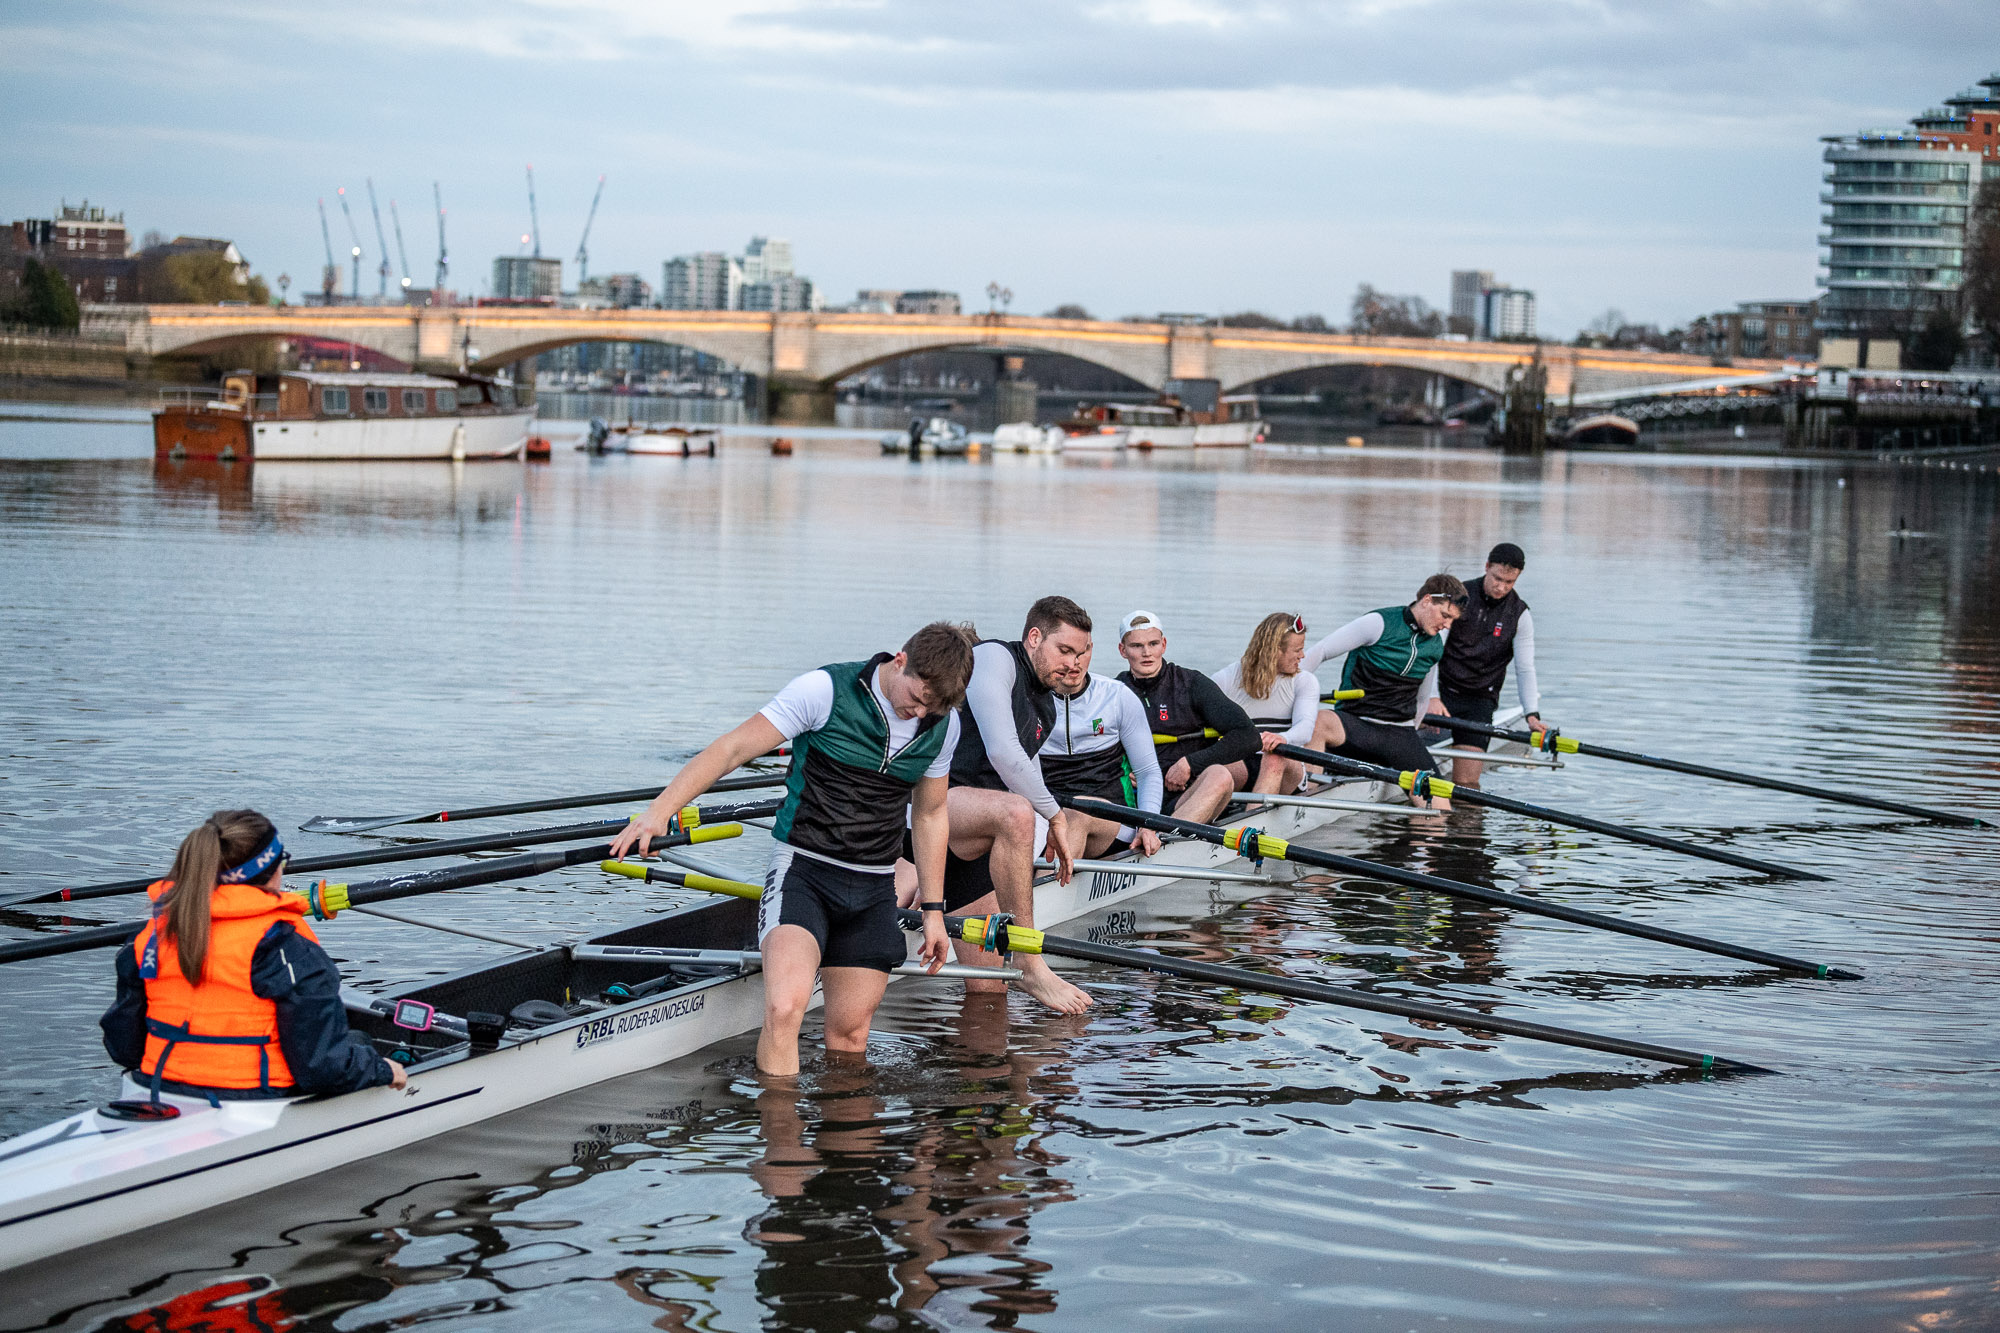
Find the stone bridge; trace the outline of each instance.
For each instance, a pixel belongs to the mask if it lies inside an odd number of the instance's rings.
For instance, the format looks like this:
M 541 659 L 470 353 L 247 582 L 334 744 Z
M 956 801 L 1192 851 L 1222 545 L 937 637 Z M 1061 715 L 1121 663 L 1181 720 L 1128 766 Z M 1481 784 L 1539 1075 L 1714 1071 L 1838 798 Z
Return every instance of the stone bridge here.
M 947 350 L 1055 353 L 1105 366 L 1157 390 L 1171 379 L 1215 379 L 1230 393 L 1283 373 L 1344 365 L 1401 367 L 1452 378 L 1498 392 L 1511 369 L 1528 361 L 1534 348 L 1525 344 L 1359 336 L 1157 323 L 1072 320 L 1004 315 L 918 315 L 578 309 L 520 306 L 229 306 L 105 305 L 86 307 L 83 332 L 102 339 L 122 338 L 128 355 L 147 357 L 225 353 L 233 343 L 306 336 L 352 343 L 421 369 L 457 369 L 472 350 L 482 370 L 507 366 L 553 348 L 584 341 L 652 341 L 682 345 L 713 355 L 767 381 L 782 416 L 830 412 L 832 385 L 875 364 L 916 352 Z M 1778 362 L 1741 361 L 1720 370 L 1707 358 L 1664 353 L 1582 349 L 1544 344 L 1551 398 L 1738 374 L 1749 377 L 1778 370 Z

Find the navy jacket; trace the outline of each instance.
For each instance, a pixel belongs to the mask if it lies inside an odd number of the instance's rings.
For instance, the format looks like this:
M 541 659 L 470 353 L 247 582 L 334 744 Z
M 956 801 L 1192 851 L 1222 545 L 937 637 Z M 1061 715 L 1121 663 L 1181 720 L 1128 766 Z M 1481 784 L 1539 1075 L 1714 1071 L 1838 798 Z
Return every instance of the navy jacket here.
M 363 1036 L 350 1031 L 339 994 L 341 977 L 323 948 L 299 935 L 290 922 L 275 923 L 252 954 L 252 992 L 275 1003 L 280 1048 L 295 1080 L 293 1089 L 267 1093 L 251 1090 L 218 1089 L 215 1096 L 227 1098 L 345 1093 L 392 1082 L 389 1064 Z M 147 997 L 130 944 L 117 951 L 117 998 L 100 1020 L 106 1052 L 122 1070 L 137 1071 L 145 1050 Z M 180 1092 L 181 1086 L 167 1080 L 162 1088 Z

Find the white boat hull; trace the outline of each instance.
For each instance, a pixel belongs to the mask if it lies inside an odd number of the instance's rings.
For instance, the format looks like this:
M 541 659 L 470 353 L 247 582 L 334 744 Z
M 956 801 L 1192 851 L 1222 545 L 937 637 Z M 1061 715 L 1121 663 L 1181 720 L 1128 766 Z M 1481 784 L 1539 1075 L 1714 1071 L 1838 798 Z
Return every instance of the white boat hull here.
M 1224 422 L 1197 426 L 1193 443 L 1199 447 L 1245 447 L 1263 440 L 1267 424 L 1260 420 Z
M 711 431 L 692 431 L 681 434 L 651 433 L 633 433 L 626 436 L 625 452 L 636 455 L 690 456 L 695 454 L 714 455 L 719 432 Z
M 1026 422 L 1001 424 L 994 432 L 995 449 L 1026 453 L 1051 453 L 1061 451 L 1065 441 L 1064 432 L 1057 426 L 1040 426 Z
M 521 453 L 535 420 L 532 411 L 494 415 L 260 421 L 253 423 L 253 457 L 259 461 L 288 460 L 403 460 L 501 458 Z
M 721 976 L 651 998 L 511 1036 L 496 1050 L 473 1057 L 460 1050 L 414 1066 L 402 1092 L 383 1087 L 332 1098 L 223 1103 L 219 1110 L 197 1099 L 169 1097 L 183 1111 L 177 1119 L 153 1123 L 114 1122 L 93 1109 L 0 1143 L 0 1269 L 11 1268 L 190 1215 L 574 1091 L 658 1066 L 759 1026 L 764 1006 L 761 973 Z M 1036 888 L 1036 923 L 1057 934 L 1064 923 L 1078 923 L 1085 938 L 1114 938 L 1137 921 L 1122 905 L 1176 879 L 1093 870 L 1062 886 L 1045 879 Z M 1350 815 L 1347 811 L 1292 806 L 1259 808 L 1253 819 L 1258 829 L 1289 840 Z M 1148 864 L 1188 867 L 1181 880 L 1196 880 L 1239 859 L 1227 849 L 1191 840 L 1169 843 Z M 1346 782 L 1340 794 L 1373 803 L 1398 794 L 1373 782 Z M 127 1080 L 123 1097 L 145 1095 Z
M 1063 452 L 1082 452 L 1119 450 L 1127 446 L 1128 430 L 1124 428 L 1112 428 L 1079 434 L 1066 434 L 1062 446 Z
M 1127 443 L 1128 447 L 1144 449 L 1191 449 L 1196 445 L 1197 426 L 1135 424 L 1129 428 Z

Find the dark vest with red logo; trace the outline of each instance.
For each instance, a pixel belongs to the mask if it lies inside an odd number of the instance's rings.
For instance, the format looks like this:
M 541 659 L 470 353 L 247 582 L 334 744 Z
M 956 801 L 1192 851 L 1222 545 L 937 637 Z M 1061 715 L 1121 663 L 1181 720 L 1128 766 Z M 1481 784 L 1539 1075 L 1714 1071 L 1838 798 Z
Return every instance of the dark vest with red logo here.
M 1521 615 L 1530 608 L 1514 589 L 1497 601 L 1487 596 L 1483 577 L 1467 585 L 1468 605 L 1448 633 L 1439 667 L 1440 692 L 1465 697 L 1484 697 L 1497 702 L 1510 662 Z
M 1004 642 L 1014 660 L 1015 670 L 1011 701 L 1012 716 L 1019 742 L 1028 757 L 1035 757 L 1054 728 L 1056 709 L 1053 692 L 1042 685 L 1019 641 Z M 960 707 L 961 733 L 954 751 L 949 784 L 996 790 L 1006 790 L 1004 782 L 989 760 L 984 739 L 969 707 Z M 982 643 L 1002 642 L 988 639 Z

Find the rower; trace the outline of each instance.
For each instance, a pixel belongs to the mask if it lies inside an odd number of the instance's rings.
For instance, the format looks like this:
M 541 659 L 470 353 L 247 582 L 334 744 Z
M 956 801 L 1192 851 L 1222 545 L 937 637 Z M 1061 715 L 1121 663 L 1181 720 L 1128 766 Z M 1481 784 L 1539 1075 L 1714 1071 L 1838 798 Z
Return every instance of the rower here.
M 1207 823 L 1227 805 L 1236 786 L 1229 766 L 1261 753 L 1258 731 L 1243 708 L 1229 697 L 1205 674 L 1165 660 L 1167 641 L 1160 619 L 1148 611 L 1135 611 L 1121 622 L 1118 649 L 1128 668 L 1116 678 L 1138 695 L 1154 735 L 1165 791 L 1179 794 L 1173 813 L 1176 817 Z
M 948 956 L 942 889 L 947 834 L 945 790 L 961 728 L 956 711 L 972 668 L 968 635 L 950 623 L 935 622 L 914 633 L 898 653 L 823 667 L 795 678 L 756 714 L 712 743 L 680 770 L 647 809 L 613 840 L 613 858 L 676 830 L 680 813 L 727 773 L 789 741 L 792 755 L 784 795 L 773 825 L 774 846 L 759 907 L 758 939 L 765 982 L 765 1015 L 756 1055 L 760 1072 L 783 1076 L 799 1072 L 798 1035 L 817 978 L 824 991 L 824 1041 L 829 1052 L 864 1056 L 871 1021 L 892 972 L 907 958 L 895 891 L 896 864 L 908 823 L 923 923 L 922 959 L 934 974 Z
M 1438 705 L 1434 709 L 1451 717 L 1491 724 L 1510 662 L 1514 668 L 1519 701 L 1529 730 L 1538 733 L 1547 730 L 1539 711 L 1533 624 L 1528 605 L 1515 588 L 1525 565 L 1525 554 L 1517 544 L 1502 542 L 1491 548 L 1482 578 L 1467 586 L 1468 602 L 1464 614 L 1446 637 L 1438 671 Z M 1476 785 L 1483 767 L 1477 760 L 1454 759 L 1453 782 L 1459 785 Z M 1453 730 L 1453 749 L 1485 752 L 1492 738 Z
M 339 1094 L 383 1085 L 404 1088 L 406 1071 L 348 1028 L 337 969 L 305 922 L 307 899 L 281 890 L 287 855 L 271 821 L 251 809 L 215 812 L 183 840 L 167 877 L 148 886 L 153 916 L 116 959 L 117 998 L 100 1020 L 106 1052 L 132 1079 L 149 1085 L 155 1104 L 163 1093 L 222 1101 Z
M 1047 596 L 1032 604 L 1019 641 L 985 640 L 974 646 L 972 674 L 961 715 L 965 733 L 952 764 L 949 799 L 950 837 L 944 897 L 949 911 L 976 915 L 1002 910 L 1023 926 L 1033 926 L 1033 865 L 1037 852 L 1055 864 L 1058 882 L 1068 884 L 1073 862 L 1066 813 L 1048 790 L 1037 758 L 1058 718 L 1055 691 L 1075 692 L 1086 682 L 1092 651 L 1091 618 L 1067 597 Z M 1050 1008 L 1067 1013 L 1081 1012 L 1091 1004 L 1089 995 L 1054 974 L 1041 954 L 1014 954 L 1022 989 Z M 997 959 L 961 943 L 960 960 L 991 966 Z M 976 979 L 967 983 L 967 991 L 998 989 L 1002 983 Z
M 1161 810 L 1163 787 L 1151 726 L 1138 696 L 1120 680 L 1089 672 L 1082 688 L 1072 694 L 1056 692 L 1057 715 L 1051 734 L 1038 755 L 1045 784 L 1057 798 L 1090 797 L 1155 813 Z M 1135 846 L 1142 856 L 1154 855 L 1161 845 L 1156 832 L 1122 826 L 1116 822 L 1068 809 L 1066 816 L 1068 844 L 1073 857 L 1096 857 Z
M 1320 686 L 1312 670 L 1303 665 L 1306 623 L 1295 613 L 1271 613 L 1258 624 L 1242 656 L 1215 674 L 1214 682 L 1225 696 L 1244 710 L 1259 731 L 1260 752 L 1227 766 L 1239 792 L 1289 793 L 1297 789 L 1304 776 L 1304 766 L 1297 761 L 1269 754 L 1279 744 L 1304 745 L 1311 743 L 1319 710 Z
M 1438 573 L 1425 580 L 1412 604 L 1370 611 L 1333 632 L 1304 653 L 1305 664 L 1312 668 L 1334 657 L 1346 655 L 1339 688 L 1365 690 L 1362 698 L 1338 702 L 1334 711 L 1321 712 L 1312 741 L 1313 747 L 1403 771 L 1436 772 L 1436 761 L 1418 733 L 1418 724 L 1431 710 L 1438 662 L 1444 650 L 1443 633 L 1458 619 L 1468 601 L 1464 584 L 1450 574 Z M 1439 810 L 1450 809 L 1447 799 L 1427 798 Z

